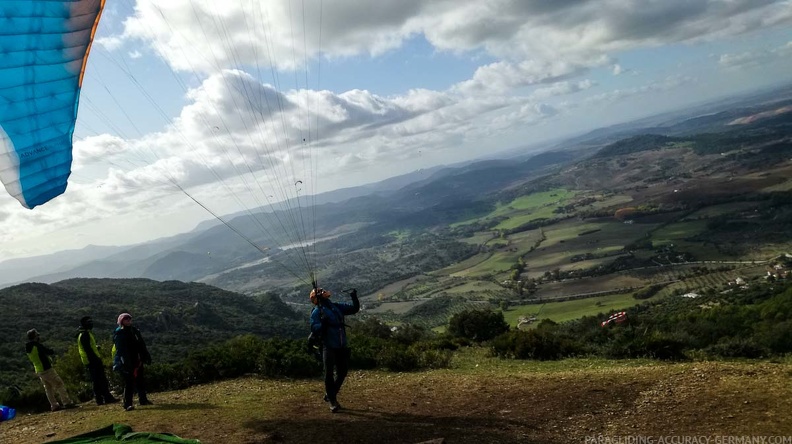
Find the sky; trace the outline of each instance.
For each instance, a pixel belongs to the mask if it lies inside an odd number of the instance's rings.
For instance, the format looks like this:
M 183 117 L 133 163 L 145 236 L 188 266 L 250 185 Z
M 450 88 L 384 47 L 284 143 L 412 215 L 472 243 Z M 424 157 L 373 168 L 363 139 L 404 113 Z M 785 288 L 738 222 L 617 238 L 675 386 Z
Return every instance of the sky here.
M 424 168 L 480 158 L 601 127 L 792 81 L 792 1 L 752 0 L 339 0 L 237 0 L 229 3 L 212 0 L 108 0 L 88 62 L 75 130 L 72 173 L 66 193 L 30 211 L 6 194 L 0 192 L 0 261 L 96 245 L 127 245 L 188 231 L 204 220 L 266 205 L 308 201 L 307 195 L 378 181 Z

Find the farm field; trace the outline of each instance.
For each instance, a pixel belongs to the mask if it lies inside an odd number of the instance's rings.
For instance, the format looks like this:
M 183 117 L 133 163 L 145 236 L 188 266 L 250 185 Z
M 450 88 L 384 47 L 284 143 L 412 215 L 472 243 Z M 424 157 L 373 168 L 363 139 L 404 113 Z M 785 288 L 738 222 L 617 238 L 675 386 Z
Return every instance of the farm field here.
M 563 270 L 578 269 L 587 264 L 575 264 L 570 260 L 575 256 L 590 253 L 596 255 L 611 254 L 621 249 L 627 244 L 642 237 L 657 225 L 653 224 L 625 224 L 618 222 L 581 223 L 577 221 L 567 221 L 545 228 L 544 233 L 546 239 L 539 248 L 525 256 L 529 273 L 543 273 L 559 267 Z M 603 259 L 587 265 L 593 266 L 614 260 L 616 256 L 609 256 Z
M 365 313 L 379 315 L 391 312 L 396 315 L 402 315 L 406 313 L 411 309 L 426 301 L 424 300 L 416 300 L 412 301 L 384 302 L 377 307 L 372 309 L 367 309 Z
M 648 282 L 642 279 L 624 274 L 610 274 L 610 275 L 578 279 L 570 279 L 559 282 L 553 282 L 542 284 L 534 296 L 538 299 L 543 299 L 573 295 L 578 294 L 599 292 L 631 287 L 636 288 L 646 285 Z
M 690 221 L 705 218 L 711 218 L 743 211 L 756 207 L 758 203 L 752 202 L 736 202 L 731 203 L 715 205 L 703 208 L 681 219 L 680 221 Z
M 497 229 L 508 229 L 517 227 L 522 224 L 541 218 L 551 218 L 555 215 L 554 210 L 568 200 L 575 196 L 577 192 L 564 189 L 554 189 L 519 197 L 505 204 L 500 204 L 489 214 L 482 217 L 452 224 L 452 227 L 460 226 L 478 221 L 485 221 L 500 218 L 507 218 L 495 227 Z
M 473 236 L 459 240 L 464 243 L 475 245 L 482 245 L 497 235 L 490 231 L 485 231 L 483 232 L 476 232 Z
M 549 319 L 556 322 L 563 322 L 578 319 L 584 316 L 603 315 L 615 310 L 620 310 L 660 298 L 662 296 L 655 296 L 649 299 L 637 300 L 632 297 L 632 293 L 594 297 L 577 300 L 557 302 L 548 302 L 544 304 L 535 304 L 516 306 L 503 312 L 506 321 L 511 327 L 516 327 L 520 317 L 530 317 L 538 314 L 536 324 L 543 319 Z
M 380 289 L 377 292 L 360 297 L 361 302 L 370 301 L 377 301 L 381 298 L 386 299 L 394 295 L 410 284 L 427 279 L 427 276 L 419 275 L 406 279 L 392 283 Z

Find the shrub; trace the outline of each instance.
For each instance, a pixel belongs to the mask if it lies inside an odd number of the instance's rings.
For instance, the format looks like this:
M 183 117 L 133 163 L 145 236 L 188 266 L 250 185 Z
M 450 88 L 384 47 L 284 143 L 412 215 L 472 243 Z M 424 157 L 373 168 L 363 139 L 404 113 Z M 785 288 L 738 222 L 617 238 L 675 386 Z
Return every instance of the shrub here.
M 374 338 L 387 339 L 391 338 L 391 328 L 376 317 L 360 319 L 362 320 L 355 319 L 351 325 L 351 334 L 356 337 L 370 337 Z
M 398 342 L 405 345 L 411 345 L 423 339 L 428 335 L 427 331 L 424 327 L 408 323 L 397 327 L 395 331 L 392 334 L 393 339 Z
M 418 369 L 420 360 L 418 353 L 401 345 L 392 345 L 381 350 L 378 356 L 378 364 L 383 367 L 391 371 L 412 371 Z
M 629 332 L 615 336 L 612 342 L 605 347 L 605 353 L 607 357 L 614 358 L 649 358 L 665 360 L 681 360 L 687 358 L 684 352 L 686 346 L 685 342 L 674 336 L 660 332 L 654 332 L 647 335 L 635 336 L 633 330 Z
M 507 331 L 509 327 L 505 321 L 502 312 L 495 312 L 488 310 L 466 310 L 452 316 L 449 322 L 448 332 L 454 336 L 466 338 L 476 341 L 485 341 L 493 338 Z
M 266 342 L 258 361 L 259 373 L 264 376 L 271 377 L 285 377 L 304 378 L 316 376 L 322 374 L 322 364 L 305 351 L 304 340 L 272 339 Z
M 378 356 L 380 351 L 388 346 L 389 342 L 383 339 L 372 337 L 356 337 L 351 347 L 350 368 L 361 369 L 372 369 L 378 367 Z
M 558 334 L 554 329 L 546 328 L 523 331 L 513 330 L 501 335 L 492 340 L 490 344 L 493 355 L 500 357 L 518 359 L 555 360 L 577 354 L 581 347 L 573 341 Z
M 191 385 L 190 377 L 184 370 L 184 366 L 177 364 L 161 364 L 157 363 L 145 367 L 146 374 L 145 374 L 147 390 L 152 392 L 185 389 Z M 118 389 L 118 393 L 123 392 L 123 382 L 119 376 L 114 371 L 114 377 L 112 382 Z
M 453 356 L 453 352 L 446 350 L 424 350 L 418 352 L 419 360 L 419 368 L 424 369 L 435 369 L 450 368 Z
M 735 338 L 728 338 L 705 348 L 704 352 L 710 355 L 728 358 L 749 358 L 754 359 L 766 356 L 767 352 L 764 348 L 751 339 Z

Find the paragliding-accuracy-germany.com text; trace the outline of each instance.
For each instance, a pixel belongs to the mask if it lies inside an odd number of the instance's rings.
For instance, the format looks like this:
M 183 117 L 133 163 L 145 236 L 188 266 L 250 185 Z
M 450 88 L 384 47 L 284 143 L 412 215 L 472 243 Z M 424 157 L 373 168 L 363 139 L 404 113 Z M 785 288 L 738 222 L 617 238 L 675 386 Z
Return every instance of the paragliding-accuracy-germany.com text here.
M 689 435 L 651 436 L 641 435 L 624 435 L 618 436 L 593 435 L 585 437 L 584 444 L 792 444 L 792 436 L 769 435 L 765 436 L 757 435 L 753 436 L 743 435 L 717 435 L 713 436 Z

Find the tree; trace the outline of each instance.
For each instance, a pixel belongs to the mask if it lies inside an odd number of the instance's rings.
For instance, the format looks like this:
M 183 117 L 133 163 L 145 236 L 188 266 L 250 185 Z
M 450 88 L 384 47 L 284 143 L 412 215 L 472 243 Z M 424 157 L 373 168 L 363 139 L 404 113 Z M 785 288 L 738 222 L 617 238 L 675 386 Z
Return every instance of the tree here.
M 495 312 L 484 309 L 477 310 L 466 310 L 452 316 L 449 322 L 448 332 L 454 336 L 461 337 L 477 341 L 485 341 L 493 338 L 509 330 L 509 327 L 505 320 L 502 312 Z

